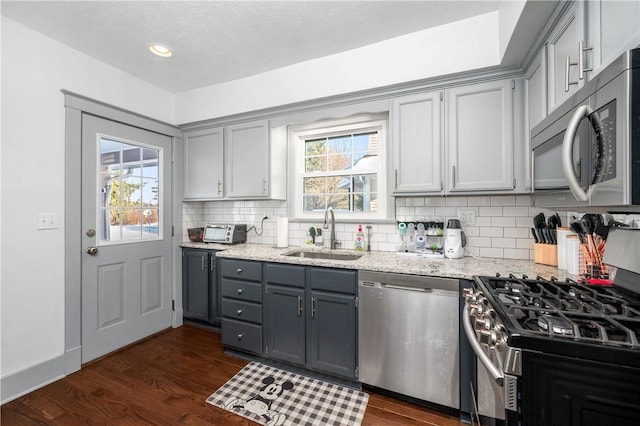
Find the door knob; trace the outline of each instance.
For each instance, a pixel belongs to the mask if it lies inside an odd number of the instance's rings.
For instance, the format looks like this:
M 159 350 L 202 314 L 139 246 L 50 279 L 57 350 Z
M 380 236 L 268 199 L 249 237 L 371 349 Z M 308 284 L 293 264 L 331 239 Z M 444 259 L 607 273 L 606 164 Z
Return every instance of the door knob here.
M 86 249 L 86 253 L 90 254 L 91 255 L 96 255 L 98 252 L 98 248 L 94 246 L 90 246 Z

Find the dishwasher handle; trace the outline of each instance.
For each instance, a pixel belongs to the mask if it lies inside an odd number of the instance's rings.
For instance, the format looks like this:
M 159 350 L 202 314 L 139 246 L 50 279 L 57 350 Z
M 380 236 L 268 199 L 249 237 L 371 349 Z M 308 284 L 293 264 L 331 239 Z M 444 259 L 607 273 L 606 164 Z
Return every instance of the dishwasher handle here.
M 381 284 L 381 287 L 392 289 L 404 290 L 408 291 L 429 292 L 430 292 L 434 289 L 431 288 L 421 287 L 416 287 L 406 286 L 394 284 Z
M 502 387 L 504 382 L 504 375 L 502 371 L 494 365 L 487 354 L 485 353 L 477 339 L 471 322 L 468 303 L 465 303 L 463 313 L 463 322 L 465 333 L 472 348 L 478 358 L 487 370 L 489 374 L 498 385 Z

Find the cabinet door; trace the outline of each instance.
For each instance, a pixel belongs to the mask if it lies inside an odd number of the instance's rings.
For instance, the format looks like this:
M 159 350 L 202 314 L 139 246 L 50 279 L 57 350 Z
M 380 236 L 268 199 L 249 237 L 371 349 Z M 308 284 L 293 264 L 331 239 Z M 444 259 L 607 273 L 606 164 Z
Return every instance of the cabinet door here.
M 225 158 L 226 195 L 231 198 L 250 197 L 264 198 L 268 196 L 270 164 L 269 137 L 269 127 L 267 120 L 226 127 Z
M 585 46 L 594 48 L 592 50 L 583 52 L 586 68 L 593 68 L 592 72 L 586 75 L 591 78 L 615 59 L 626 50 L 634 48 L 640 45 L 640 1 L 621 1 L 599 0 L 586 2 L 587 14 L 587 33 Z
M 317 291 L 310 291 L 310 304 L 308 311 L 310 318 L 307 327 L 307 366 L 314 370 L 351 378 L 356 378 L 355 372 L 356 362 L 356 317 L 355 296 L 335 294 Z
M 578 68 L 578 43 L 583 40 L 584 29 L 583 12 L 584 6 L 583 2 L 574 2 L 565 12 L 549 37 L 547 42 L 548 52 L 548 107 L 549 113 L 553 110 L 583 85 L 584 81 L 579 79 Z M 569 72 L 568 80 L 570 84 L 566 91 L 567 79 L 566 72 L 567 66 L 567 58 L 569 58 Z
M 423 193 L 427 192 L 438 193 L 442 192 L 442 158 L 441 149 L 442 145 L 441 126 L 441 101 L 442 91 L 409 96 L 391 100 L 391 118 L 393 137 L 392 141 L 393 151 L 394 179 L 394 193 Z
M 516 84 L 511 80 L 504 80 L 454 88 L 447 92 L 449 114 L 448 191 L 512 190 L 514 186 L 513 161 L 513 144 L 514 138 L 512 113 L 513 109 L 512 87 Z
M 266 285 L 266 311 L 267 315 L 266 322 L 267 355 L 271 358 L 289 362 L 303 366 L 305 365 L 305 326 L 304 303 L 304 289 L 270 285 Z
M 223 132 L 222 128 L 209 129 L 186 133 L 184 139 L 184 199 L 200 200 L 215 199 L 223 197 Z
M 221 293 L 219 288 L 218 269 L 218 260 L 215 255 L 215 252 L 209 252 L 209 268 L 210 310 L 209 316 L 211 321 L 217 324 L 221 323 L 222 312 L 221 303 Z
M 183 252 L 183 317 L 195 319 L 203 321 L 210 321 L 210 311 L 209 262 L 209 252 L 202 250 L 189 250 L 185 249 Z
M 525 120 L 524 127 L 525 131 L 524 138 L 525 143 L 523 155 L 524 157 L 524 186 L 527 190 L 531 188 L 531 130 L 545 118 L 547 114 L 547 102 L 546 91 L 547 87 L 546 72 L 546 47 L 543 47 L 538 53 L 526 71 L 524 83 L 525 85 Z

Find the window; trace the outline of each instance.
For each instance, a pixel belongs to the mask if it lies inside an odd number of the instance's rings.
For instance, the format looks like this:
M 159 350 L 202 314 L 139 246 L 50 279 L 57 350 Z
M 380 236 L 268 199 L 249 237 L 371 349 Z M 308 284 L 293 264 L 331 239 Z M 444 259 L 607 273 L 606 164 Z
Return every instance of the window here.
M 119 141 L 103 136 L 98 139 L 100 157 L 99 161 L 98 220 L 101 243 L 159 238 L 159 163 L 160 151 Z
M 386 189 L 383 163 L 386 134 L 386 119 L 361 116 L 347 120 L 335 121 L 291 129 L 290 137 L 292 144 L 295 186 L 295 192 L 290 198 L 294 204 L 292 213 L 299 218 L 314 218 L 324 214 L 325 210 L 329 207 L 354 219 L 386 218 Z

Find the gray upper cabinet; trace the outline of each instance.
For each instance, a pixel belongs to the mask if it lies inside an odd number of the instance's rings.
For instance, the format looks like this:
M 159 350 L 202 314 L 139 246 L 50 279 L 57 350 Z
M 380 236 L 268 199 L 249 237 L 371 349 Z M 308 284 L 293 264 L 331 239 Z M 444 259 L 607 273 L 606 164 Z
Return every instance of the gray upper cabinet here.
M 516 83 L 512 80 L 501 80 L 447 89 L 448 117 L 448 170 L 446 174 L 448 179 L 448 192 L 511 190 L 515 189 L 514 166 L 514 146 L 513 91 Z
M 578 63 L 578 50 L 579 42 L 583 40 L 584 22 L 584 3 L 574 1 L 564 13 L 547 39 L 548 57 L 547 65 L 548 81 L 548 112 L 552 111 L 584 84 L 584 80 L 579 80 Z
M 545 118 L 547 114 L 546 79 L 546 46 L 543 46 L 525 72 L 524 87 L 525 109 L 524 133 L 523 137 L 525 142 L 524 145 L 524 186 L 526 190 L 531 190 L 531 159 L 530 148 L 531 130 Z
M 640 45 L 640 2 L 634 1 L 593 0 L 571 2 L 562 15 L 547 39 L 548 57 L 547 65 L 548 79 L 548 111 L 552 111 L 586 82 L 596 76 L 599 72 L 624 51 Z
M 625 50 L 631 49 L 640 45 L 640 1 L 628 1 L 598 0 L 586 2 L 586 31 L 584 47 L 590 49 L 584 51 L 584 68 L 594 70 L 587 76 L 592 78 Z
M 224 197 L 223 188 L 223 128 L 213 128 L 185 133 L 183 146 L 184 152 L 184 198 L 188 200 L 210 200 Z
M 226 196 L 230 198 L 267 198 L 269 194 L 270 174 L 269 122 L 264 120 L 225 127 L 225 161 L 227 165 L 225 170 L 226 186 Z
M 391 101 L 391 117 L 393 157 L 393 193 L 399 195 L 410 193 L 441 193 L 443 189 L 442 170 L 442 157 L 441 104 L 442 92 L 439 91 L 396 98 Z

